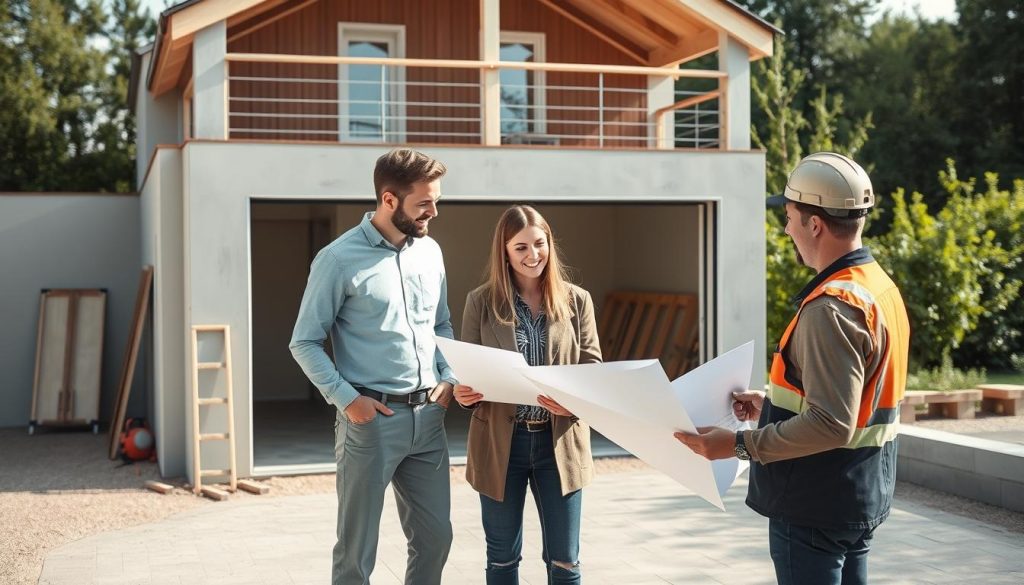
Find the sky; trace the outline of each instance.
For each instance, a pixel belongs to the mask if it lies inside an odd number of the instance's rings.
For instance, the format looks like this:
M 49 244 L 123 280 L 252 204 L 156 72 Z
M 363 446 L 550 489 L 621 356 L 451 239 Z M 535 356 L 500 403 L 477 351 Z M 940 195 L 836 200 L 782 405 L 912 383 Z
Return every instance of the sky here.
M 923 15 L 929 19 L 940 18 L 951 20 L 955 19 L 955 0 L 882 0 L 881 6 L 886 9 L 890 9 L 896 12 L 912 13 L 914 6 L 919 6 Z M 154 16 L 163 10 L 167 4 L 167 0 L 143 0 L 143 5 L 148 7 Z M 181 0 L 172 0 L 172 3 L 177 3 Z
M 955 19 L 955 0 L 882 0 L 881 5 L 883 9 L 888 9 L 894 12 L 912 14 L 915 6 L 920 8 L 922 15 L 929 19 L 933 19 L 942 18 L 951 21 Z

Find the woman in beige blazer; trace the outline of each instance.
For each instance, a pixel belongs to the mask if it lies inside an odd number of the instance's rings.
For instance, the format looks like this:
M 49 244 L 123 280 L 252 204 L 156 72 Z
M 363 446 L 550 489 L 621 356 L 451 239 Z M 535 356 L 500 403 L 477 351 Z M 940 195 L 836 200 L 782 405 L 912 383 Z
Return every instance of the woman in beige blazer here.
M 552 399 L 542 396 L 534 406 L 486 402 L 487 389 L 455 386 L 455 398 L 463 407 L 473 409 L 468 442 L 467 480 L 480 494 L 487 549 L 486 582 L 490 585 L 517 584 L 522 545 L 523 515 L 527 486 L 531 489 L 539 512 L 543 538 L 543 556 L 550 584 L 580 584 L 578 557 L 582 488 L 590 482 L 593 472 L 589 427 Z M 549 225 L 537 211 L 527 206 L 514 206 L 505 211 L 495 228 L 486 283 L 468 294 L 462 325 L 462 341 L 523 353 L 530 366 L 601 362 L 591 294 L 567 281 Z

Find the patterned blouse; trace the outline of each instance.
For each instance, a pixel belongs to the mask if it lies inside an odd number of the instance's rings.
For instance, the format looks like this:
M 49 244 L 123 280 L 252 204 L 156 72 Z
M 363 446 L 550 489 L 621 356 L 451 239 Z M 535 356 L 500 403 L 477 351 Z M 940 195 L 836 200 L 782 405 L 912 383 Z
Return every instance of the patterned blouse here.
M 535 318 L 532 314 L 529 305 L 516 293 L 515 298 L 516 325 L 515 334 L 517 349 L 524 357 L 529 366 L 535 366 L 546 365 L 547 335 L 547 329 L 546 316 L 542 309 Z M 516 421 L 546 421 L 550 419 L 550 412 L 538 404 L 532 405 L 517 405 Z

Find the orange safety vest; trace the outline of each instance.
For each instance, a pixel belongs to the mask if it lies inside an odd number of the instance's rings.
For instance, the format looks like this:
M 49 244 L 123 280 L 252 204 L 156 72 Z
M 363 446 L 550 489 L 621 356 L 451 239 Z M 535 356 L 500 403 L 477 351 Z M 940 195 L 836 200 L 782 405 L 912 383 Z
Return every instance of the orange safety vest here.
M 896 443 L 900 404 L 905 392 L 909 347 L 909 323 L 905 306 L 897 286 L 864 249 L 842 258 L 801 301 L 800 309 L 823 295 L 829 295 L 860 311 L 872 338 L 874 351 L 883 352 L 878 367 L 874 372 L 866 372 L 853 438 L 843 447 L 805 457 L 764 465 L 755 463 L 752 467 L 748 505 L 764 515 L 801 525 L 825 528 L 874 528 L 888 515 L 895 481 Z M 806 411 L 805 388 L 788 367 L 786 348 L 799 322 L 799 309 L 783 335 L 773 359 L 769 387 L 759 426 L 785 421 Z M 874 356 L 864 356 L 867 363 Z

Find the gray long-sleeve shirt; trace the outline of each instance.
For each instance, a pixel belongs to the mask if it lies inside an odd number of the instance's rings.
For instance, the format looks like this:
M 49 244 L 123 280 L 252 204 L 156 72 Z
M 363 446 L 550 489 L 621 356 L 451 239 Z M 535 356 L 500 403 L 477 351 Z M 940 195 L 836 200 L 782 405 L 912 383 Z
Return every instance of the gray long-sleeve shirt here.
M 754 460 L 766 463 L 806 456 L 847 445 L 856 429 L 863 385 L 881 365 L 881 352 L 875 352 L 872 337 L 861 312 L 827 294 L 811 301 L 801 310 L 799 320 L 786 351 L 792 365 L 791 375 L 802 382 L 808 409 L 785 421 L 745 432 L 744 437 L 747 449 Z M 875 334 L 885 343 L 885 329 L 878 324 Z
M 329 403 L 343 410 L 359 395 L 352 384 L 391 394 L 404 394 L 434 386 L 441 380 L 455 381 L 452 371 L 435 346 L 433 335 L 454 338 L 447 301 L 447 283 L 440 246 L 430 237 L 408 238 L 400 250 L 391 245 L 370 222 L 374 214 L 370 211 L 362 221 L 319 252 L 313 262 L 289 347 L 295 360 Z M 334 358 L 333 363 L 324 350 L 324 343 L 330 334 Z

